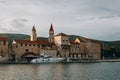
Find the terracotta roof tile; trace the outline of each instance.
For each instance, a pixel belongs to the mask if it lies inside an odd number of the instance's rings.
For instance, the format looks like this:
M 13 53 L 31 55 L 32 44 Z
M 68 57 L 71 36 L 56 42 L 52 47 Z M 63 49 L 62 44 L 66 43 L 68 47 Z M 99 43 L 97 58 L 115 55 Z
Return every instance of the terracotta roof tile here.
M 37 44 L 37 42 L 36 41 L 24 40 L 15 40 L 15 42 L 19 43 L 30 44 Z
M 16 40 L 14 41 L 20 44 L 22 43 L 23 44 L 36 44 L 45 45 L 49 45 L 49 42 L 45 40 L 32 41 L 28 40 Z
M 48 45 L 50 43 L 48 41 L 44 40 L 40 40 L 36 42 L 39 44 L 44 45 Z
M 0 41 L 8 41 L 10 39 L 7 37 L 0 37 Z

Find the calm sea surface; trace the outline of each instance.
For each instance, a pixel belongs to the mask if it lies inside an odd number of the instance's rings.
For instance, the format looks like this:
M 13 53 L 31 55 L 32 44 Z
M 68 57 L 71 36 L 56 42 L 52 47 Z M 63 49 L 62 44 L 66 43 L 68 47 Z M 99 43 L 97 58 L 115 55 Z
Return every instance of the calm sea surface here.
M 120 62 L 103 62 L 101 63 L 65 63 L 67 64 L 63 63 L 47 64 L 0 64 L 0 80 L 120 80 Z

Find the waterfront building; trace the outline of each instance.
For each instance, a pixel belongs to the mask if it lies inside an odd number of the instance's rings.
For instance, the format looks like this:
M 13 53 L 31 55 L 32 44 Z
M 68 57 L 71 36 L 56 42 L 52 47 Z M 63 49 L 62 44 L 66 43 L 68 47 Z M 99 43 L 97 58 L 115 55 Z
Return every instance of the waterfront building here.
M 87 58 L 100 59 L 101 55 L 101 50 L 100 43 L 94 40 L 81 37 L 82 38 L 76 38 L 75 43 L 79 43 L 80 45 L 79 49 L 80 55 L 82 58 Z M 77 50 L 76 49 L 76 51 L 77 51 Z
M 37 37 L 35 26 L 33 26 L 32 31 L 30 36 L 30 40 L 13 40 L 12 45 L 12 54 L 14 54 L 17 60 L 24 59 L 31 60 L 33 58 L 39 57 L 40 55 L 40 54 L 44 53 L 44 54 L 52 56 L 56 56 L 57 48 L 56 50 L 56 46 L 53 42 L 52 44 L 52 39 L 51 38 L 53 34 L 50 32 L 50 38 L 51 40 L 50 41 L 46 40 L 40 40 L 42 39 L 38 40 Z
M 62 57 L 69 57 L 70 51 L 70 47 L 69 36 L 63 33 L 60 33 L 54 36 L 56 46 L 57 46 L 58 51 L 58 55 Z
M 68 35 L 64 33 L 60 33 L 56 35 L 54 35 L 54 31 L 52 23 L 50 26 L 49 32 L 49 36 L 48 40 L 37 39 L 37 33 L 34 25 L 31 32 L 30 39 L 28 40 L 13 40 L 12 47 L 12 54 L 14 54 L 16 58 L 16 59 L 20 60 L 18 59 L 26 59 L 28 60 L 36 57 L 40 57 L 38 56 L 43 53 L 47 55 L 49 55 L 55 57 L 64 57 L 68 58 L 66 57 L 73 58 L 79 58 L 100 59 L 101 55 L 99 54 L 101 54 L 100 50 L 101 52 L 100 44 L 96 41 L 94 40 L 81 37 L 79 37 L 72 41 L 70 40 Z
M 80 58 L 81 57 L 81 53 L 79 52 L 81 52 L 81 48 L 83 48 L 83 46 L 81 47 L 80 43 L 74 41 L 70 41 L 70 46 L 71 44 L 70 49 L 70 57 L 73 58 L 78 58 L 79 57 Z
M 8 45 L 8 41 L 9 41 L 8 37 L 0 37 L 0 56 L 3 58 L 7 59 L 8 57 L 8 51 L 9 53 Z

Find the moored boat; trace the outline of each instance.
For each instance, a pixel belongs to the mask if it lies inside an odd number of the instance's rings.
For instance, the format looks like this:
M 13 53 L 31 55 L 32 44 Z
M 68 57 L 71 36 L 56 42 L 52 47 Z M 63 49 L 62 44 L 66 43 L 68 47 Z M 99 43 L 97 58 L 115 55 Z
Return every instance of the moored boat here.
M 61 62 L 65 60 L 65 58 L 53 57 L 46 55 L 41 55 L 41 57 L 31 60 L 31 63 L 50 63 Z

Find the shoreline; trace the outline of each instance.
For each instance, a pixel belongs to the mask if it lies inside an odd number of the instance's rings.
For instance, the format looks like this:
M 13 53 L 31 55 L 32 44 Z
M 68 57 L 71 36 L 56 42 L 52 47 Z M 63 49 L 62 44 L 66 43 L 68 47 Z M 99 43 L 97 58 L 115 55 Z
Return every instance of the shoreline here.
M 56 63 L 93 63 L 106 62 L 120 62 L 120 59 L 105 59 L 103 60 L 91 60 L 93 61 L 88 60 L 74 61 L 67 61 L 59 62 L 55 62 Z M 48 64 L 49 62 L 47 63 L 34 63 L 23 61 L 13 62 L 7 61 L 5 62 L 0 62 L 0 64 Z M 51 63 L 55 63 L 53 62 L 51 62 Z

